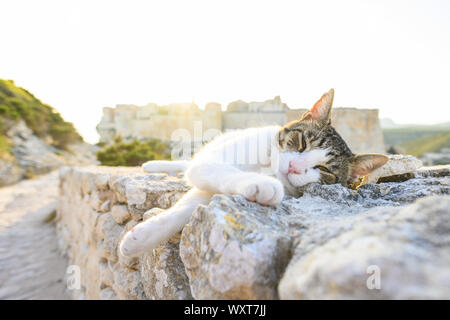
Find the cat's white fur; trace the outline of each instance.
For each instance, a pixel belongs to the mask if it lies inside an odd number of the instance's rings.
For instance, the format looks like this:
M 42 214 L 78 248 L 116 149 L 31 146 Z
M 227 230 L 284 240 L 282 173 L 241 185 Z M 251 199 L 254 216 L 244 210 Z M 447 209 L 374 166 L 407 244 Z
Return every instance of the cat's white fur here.
M 229 132 L 219 136 L 204 146 L 194 157 L 191 161 L 150 161 L 143 165 L 144 170 L 148 172 L 158 172 L 185 171 L 185 177 L 193 188 L 186 194 L 172 207 L 164 212 L 141 223 L 125 235 L 120 245 L 121 253 L 128 256 L 133 256 L 152 249 L 168 239 L 181 230 L 189 220 L 192 213 L 199 204 L 207 205 L 214 194 L 239 194 L 251 201 L 255 201 L 263 205 L 277 205 L 282 200 L 285 192 L 294 196 L 296 187 L 319 181 L 320 176 L 319 169 L 312 169 L 316 165 L 327 161 L 327 150 L 313 150 L 301 153 L 295 152 L 279 152 L 277 140 L 280 127 L 276 126 L 261 127 Z
M 154 161 L 149 161 L 143 164 L 142 167 L 144 171 L 151 173 L 169 172 L 173 172 L 186 171 L 187 168 L 189 164 L 189 161 L 183 160 L 174 161 L 158 160 L 152 160 Z

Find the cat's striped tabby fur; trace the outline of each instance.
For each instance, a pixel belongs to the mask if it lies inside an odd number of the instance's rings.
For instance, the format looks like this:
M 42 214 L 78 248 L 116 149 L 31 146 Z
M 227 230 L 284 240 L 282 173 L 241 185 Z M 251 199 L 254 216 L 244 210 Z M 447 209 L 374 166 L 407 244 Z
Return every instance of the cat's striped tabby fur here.
M 124 236 L 120 246 L 122 254 L 132 256 L 154 248 L 177 232 L 181 231 L 195 209 L 200 204 L 207 204 L 212 196 L 218 193 L 242 195 L 250 201 L 255 201 L 263 205 L 276 205 L 281 202 L 285 193 L 295 196 L 300 196 L 302 187 L 313 182 L 328 184 L 339 183 L 346 186 L 387 162 L 388 158 L 384 155 L 374 154 L 354 155 L 340 136 L 331 125 L 331 111 L 334 93 L 332 88 L 308 111 L 300 119 L 287 124 L 283 127 L 275 126 L 253 128 L 225 133 L 207 144 L 189 161 L 150 161 L 143 165 L 144 170 L 151 172 L 184 171 L 187 180 L 193 188 L 186 194 L 170 209 L 138 225 Z

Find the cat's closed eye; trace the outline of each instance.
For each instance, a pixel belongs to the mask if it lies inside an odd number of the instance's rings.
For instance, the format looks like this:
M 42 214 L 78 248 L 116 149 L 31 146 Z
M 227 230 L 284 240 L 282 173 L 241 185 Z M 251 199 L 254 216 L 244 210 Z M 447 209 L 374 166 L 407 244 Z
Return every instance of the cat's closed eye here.
M 305 151 L 306 147 L 306 141 L 304 136 L 302 132 L 300 131 L 298 134 L 298 151 L 301 152 Z
M 330 173 L 332 172 L 326 167 L 322 165 L 317 165 L 313 168 L 316 169 L 318 169 L 322 171 L 324 171 Z

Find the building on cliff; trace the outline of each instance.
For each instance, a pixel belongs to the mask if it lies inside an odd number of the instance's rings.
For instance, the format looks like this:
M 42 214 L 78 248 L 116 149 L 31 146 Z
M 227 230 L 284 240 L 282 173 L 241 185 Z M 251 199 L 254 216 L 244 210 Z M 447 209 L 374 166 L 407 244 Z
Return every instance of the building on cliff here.
M 282 125 L 301 116 L 308 109 L 290 109 L 278 96 L 273 99 L 262 102 L 252 102 L 248 103 L 241 100 L 231 102 L 224 112 L 220 104 L 214 102 L 206 104 L 205 109 L 200 109 L 195 103 L 182 103 L 159 106 L 153 103 L 142 106 L 120 104 L 113 108 L 107 107 L 103 108 L 103 116 L 96 128 L 102 142 L 111 143 L 115 137 L 120 136 L 126 140 L 135 138 L 140 139 L 154 138 L 166 141 L 174 141 L 183 135 L 189 135 L 195 139 L 205 141 L 213 135 L 230 130 L 269 125 Z M 332 110 L 332 124 L 348 144 L 352 151 L 356 153 L 367 152 L 385 152 L 384 142 L 377 109 L 338 108 Z

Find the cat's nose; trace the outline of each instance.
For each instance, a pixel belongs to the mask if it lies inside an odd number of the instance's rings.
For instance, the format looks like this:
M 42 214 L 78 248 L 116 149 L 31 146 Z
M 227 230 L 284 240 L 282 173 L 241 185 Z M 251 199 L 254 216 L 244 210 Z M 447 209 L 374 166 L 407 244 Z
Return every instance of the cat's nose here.
M 288 173 L 303 174 L 308 167 L 308 162 L 307 162 L 305 157 L 300 155 L 301 156 L 296 157 L 293 159 L 289 161 L 289 164 Z
M 290 161 L 289 164 L 288 173 L 293 173 L 298 174 L 300 173 L 300 169 L 296 164 L 294 161 Z

